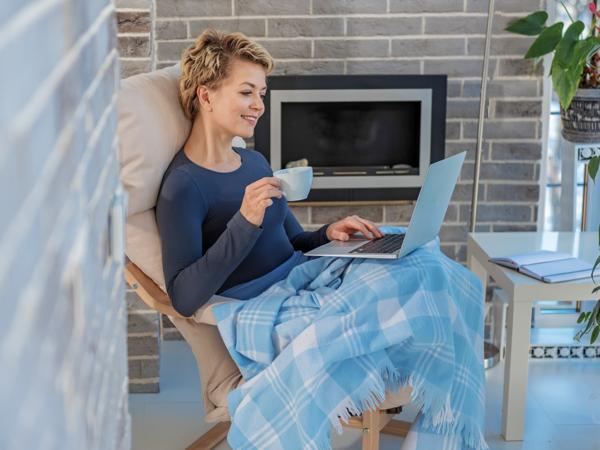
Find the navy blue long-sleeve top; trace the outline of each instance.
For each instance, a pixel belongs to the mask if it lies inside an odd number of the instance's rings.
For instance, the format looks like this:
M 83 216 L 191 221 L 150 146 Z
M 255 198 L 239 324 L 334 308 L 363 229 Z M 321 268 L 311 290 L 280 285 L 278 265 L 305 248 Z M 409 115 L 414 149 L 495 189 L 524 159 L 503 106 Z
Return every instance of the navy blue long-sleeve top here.
M 241 167 L 231 172 L 217 172 L 199 166 L 188 159 L 183 150 L 178 152 L 164 175 L 157 201 L 156 215 L 161 241 L 164 272 L 167 290 L 175 310 L 184 316 L 189 317 L 215 294 L 261 277 L 269 277 L 269 273 L 291 258 L 295 251 L 308 251 L 327 242 L 326 226 L 314 232 L 305 232 L 291 212 L 285 199 L 273 198 L 273 204 L 267 208 L 262 225 L 258 227 L 247 221 L 239 211 L 246 186 L 264 177 L 272 176 L 272 171 L 266 159 L 259 153 L 253 150 L 234 148 L 241 158 Z

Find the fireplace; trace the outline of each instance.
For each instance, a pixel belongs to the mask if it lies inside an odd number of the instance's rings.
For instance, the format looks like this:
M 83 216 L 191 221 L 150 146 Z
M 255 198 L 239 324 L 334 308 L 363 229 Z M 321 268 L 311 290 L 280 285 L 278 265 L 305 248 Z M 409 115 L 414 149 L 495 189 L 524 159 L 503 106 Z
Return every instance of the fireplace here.
M 288 163 L 306 159 L 313 168 L 315 177 L 308 201 L 334 201 L 397 200 L 416 199 L 429 164 L 443 158 L 445 142 L 446 76 L 424 75 L 326 75 L 322 76 L 273 76 L 268 79 L 269 90 L 265 99 L 266 110 L 255 130 L 255 148 L 266 156 L 274 170 L 285 167 Z

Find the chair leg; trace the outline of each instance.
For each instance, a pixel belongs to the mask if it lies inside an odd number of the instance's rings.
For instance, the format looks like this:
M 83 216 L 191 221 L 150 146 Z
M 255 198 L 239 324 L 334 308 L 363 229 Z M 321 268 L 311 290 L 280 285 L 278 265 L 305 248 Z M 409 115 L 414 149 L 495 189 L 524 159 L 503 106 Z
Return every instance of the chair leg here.
M 362 416 L 362 431 L 363 435 L 362 442 L 362 450 L 379 450 L 380 422 L 380 414 L 379 410 L 371 410 L 369 411 L 365 411 Z
M 226 438 L 228 432 L 230 427 L 230 422 L 220 422 L 208 431 L 186 448 L 186 450 L 211 450 L 215 447 Z

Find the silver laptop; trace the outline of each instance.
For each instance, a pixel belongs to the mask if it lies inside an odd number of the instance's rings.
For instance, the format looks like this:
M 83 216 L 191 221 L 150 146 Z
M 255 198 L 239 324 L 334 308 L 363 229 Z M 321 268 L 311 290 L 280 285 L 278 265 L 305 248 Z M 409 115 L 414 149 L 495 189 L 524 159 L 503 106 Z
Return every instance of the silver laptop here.
M 430 165 L 423 185 L 421 189 L 406 233 L 398 234 L 386 234 L 383 238 L 369 239 L 353 237 L 348 241 L 332 241 L 308 252 L 306 256 L 319 256 L 364 258 L 397 259 L 409 253 L 437 236 L 441 227 L 465 157 L 467 152 L 463 152 Z

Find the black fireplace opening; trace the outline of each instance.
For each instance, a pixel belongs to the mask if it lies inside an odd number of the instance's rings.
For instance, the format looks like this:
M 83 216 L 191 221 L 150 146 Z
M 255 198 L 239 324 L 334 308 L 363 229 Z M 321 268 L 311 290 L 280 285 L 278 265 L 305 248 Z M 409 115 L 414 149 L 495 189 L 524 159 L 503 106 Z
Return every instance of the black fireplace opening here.
M 308 201 L 380 201 L 413 200 L 417 198 L 429 164 L 443 159 L 445 150 L 447 75 L 281 75 L 268 77 L 265 101 L 265 112 L 255 128 L 255 149 L 262 153 L 276 170 L 306 158 L 315 175 Z
M 421 111 L 420 102 L 295 102 L 282 104 L 281 123 L 281 157 L 282 167 L 289 163 L 304 159 L 313 167 L 315 176 L 390 175 L 418 173 L 419 157 L 420 135 L 414 130 L 419 130 Z

